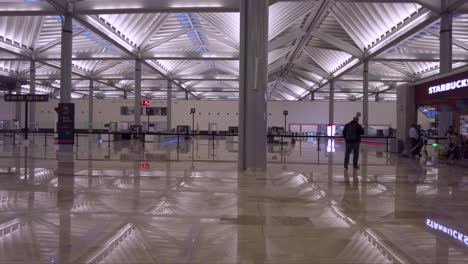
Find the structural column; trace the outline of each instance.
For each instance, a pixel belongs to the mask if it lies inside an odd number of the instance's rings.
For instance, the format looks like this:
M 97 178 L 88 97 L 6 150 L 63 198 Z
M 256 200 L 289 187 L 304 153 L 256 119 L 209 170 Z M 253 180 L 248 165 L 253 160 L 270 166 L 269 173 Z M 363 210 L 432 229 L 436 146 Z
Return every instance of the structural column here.
M 269 7 L 268 0 L 241 0 L 240 19 L 241 17 L 240 56 L 240 76 L 239 111 L 239 170 L 254 169 L 266 169 L 267 133 L 267 102 L 266 98 L 267 76 L 268 25 Z
M 334 106 L 335 88 L 335 84 L 334 80 L 331 80 L 330 83 L 329 88 L 330 86 L 329 95 L 329 124 L 334 124 Z
M 310 97 L 310 99 L 311 101 L 315 101 L 315 92 L 311 92 Z
M 62 33 L 61 60 L 61 72 L 60 95 L 60 103 L 71 103 L 72 71 L 72 41 L 73 37 L 72 32 L 72 18 L 70 14 L 67 14 L 62 17 L 64 17 Z
M 440 33 L 440 73 L 444 74 L 448 73 L 452 71 L 452 13 L 444 10 L 447 10 L 449 2 L 448 0 L 441 0 L 441 7 L 443 11 L 441 16 Z M 444 136 L 450 125 L 453 125 L 453 116 L 452 112 L 444 111 L 438 113 L 438 136 Z
M 366 136 L 369 130 L 369 79 L 369 74 L 368 76 L 369 71 L 368 64 L 368 60 L 364 60 L 363 82 L 363 108 L 362 119 L 362 123 L 365 129 L 365 132 Z
M 36 79 L 36 65 L 34 60 L 33 59 L 30 63 L 30 89 L 29 93 L 31 94 L 35 94 L 36 92 L 36 83 L 35 85 Z M 34 131 L 36 128 L 36 103 L 32 102 L 30 103 L 29 104 L 29 128 Z
M 128 97 L 127 90 L 124 90 L 123 93 L 123 98 L 124 100 L 128 99 Z
M 169 79 L 167 82 L 167 130 L 170 132 L 172 128 L 171 120 L 172 118 L 172 83 Z
M 91 79 L 89 85 L 88 105 L 88 131 L 91 132 L 93 131 L 93 121 L 94 123 L 93 116 L 94 109 L 93 105 L 94 87 L 94 83 L 93 79 Z
M 440 33 L 440 73 L 442 74 L 447 73 L 452 71 L 452 13 L 448 11 L 444 11 L 448 9 L 448 0 L 442 0 L 441 3 L 443 12 L 441 16 Z
M 141 59 L 137 59 L 135 65 L 135 87 L 134 108 L 134 121 L 135 125 L 141 125 L 141 108 L 140 104 L 141 98 L 141 73 L 142 75 L 141 66 L 142 64 Z
M 409 130 L 412 125 L 416 123 L 417 119 L 417 111 L 415 103 L 415 94 L 413 85 L 406 85 L 397 87 L 397 137 L 398 141 L 402 143 L 404 150 L 409 153 L 411 149 L 409 134 Z
M 22 103 L 20 102 L 16 102 L 15 104 L 16 110 L 15 114 L 15 118 L 19 123 L 19 128 L 21 128 L 22 124 L 21 119 L 22 121 L 21 105 Z M 21 94 L 21 82 L 19 78 L 18 78 L 15 85 L 15 90 L 16 94 Z

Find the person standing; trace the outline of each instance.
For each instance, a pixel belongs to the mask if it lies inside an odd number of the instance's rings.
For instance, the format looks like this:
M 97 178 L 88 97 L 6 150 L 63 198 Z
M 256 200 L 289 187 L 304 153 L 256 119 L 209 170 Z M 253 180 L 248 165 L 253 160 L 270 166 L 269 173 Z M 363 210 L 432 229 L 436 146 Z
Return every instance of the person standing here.
M 411 142 L 411 155 L 414 157 L 419 155 L 418 149 L 420 151 L 419 147 L 420 139 L 420 134 L 418 130 L 418 128 L 416 124 L 413 124 L 409 131 L 409 135 Z
M 342 133 L 346 143 L 345 159 L 344 164 L 345 169 L 348 169 L 349 160 L 351 152 L 353 152 L 353 168 L 359 169 L 358 162 L 359 156 L 359 152 L 361 137 L 364 133 L 364 129 L 359 123 L 359 117 L 354 117 L 352 121 L 345 125 Z

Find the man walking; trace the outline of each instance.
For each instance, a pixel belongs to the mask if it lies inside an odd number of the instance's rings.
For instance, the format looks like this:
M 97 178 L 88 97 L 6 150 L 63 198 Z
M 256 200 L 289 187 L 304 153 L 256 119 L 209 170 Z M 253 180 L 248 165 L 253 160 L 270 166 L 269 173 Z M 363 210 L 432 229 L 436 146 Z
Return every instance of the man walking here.
M 348 169 L 349 159 L 352 150 L 353 153 L 353 169 L 359 169 L 358 163 L 359 155 L 359 149 L 360 145 L 361 137 L 364 133 L 364 129 L 359 123 L 359 117 L 354 117 L 352 121 L 345 125 L 343 132 L 343 136 L 346 142 L 346 148 L 344 165 L 345 169 Z

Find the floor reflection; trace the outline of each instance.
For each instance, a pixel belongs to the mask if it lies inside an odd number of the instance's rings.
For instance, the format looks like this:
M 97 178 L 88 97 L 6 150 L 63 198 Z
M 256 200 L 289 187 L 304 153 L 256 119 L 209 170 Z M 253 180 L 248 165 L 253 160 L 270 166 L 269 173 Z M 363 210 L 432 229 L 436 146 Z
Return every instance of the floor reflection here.
M 23 148 L 21 158 L 0 160 L 0 263 L 438 263 L 466 263 L 468 259 L 468 246 L 465 240 L 468 230 L 467 216 L 468 172 L 460 167 L 401 158 L 364 149 L 360 170 L 343 170 L 339 145 L 337 151 L 326 153 L 323 158 L 324 165 L 304 164 L 270 164 L 266 172 L 238 173 L 233 163 L 167 162 L 103 161 L 93 159 L 95 153 L 89 152 L 86 160 L 76 160 L 76 149 L 60 149 L 53 160 L 35 159 L 29 150 Z M 189 147 L 189 155 L 196 150 L 196 145 Z M 164 149 L 164 155 L 172 155 L 170 150 Z M 141 151 L 137 146 L 128 153 Z

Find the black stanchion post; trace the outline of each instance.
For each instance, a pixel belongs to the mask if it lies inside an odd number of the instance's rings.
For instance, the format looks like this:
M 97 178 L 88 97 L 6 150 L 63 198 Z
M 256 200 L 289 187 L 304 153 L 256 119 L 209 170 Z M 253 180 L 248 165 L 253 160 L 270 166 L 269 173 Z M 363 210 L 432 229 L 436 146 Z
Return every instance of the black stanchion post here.
M 215 149 L 215 137 L 213 132 L 212 137 L 212 148 Z M 214 153 L 213 154 L 214 156 Z
M 283 135 L 281 135 L 281 141 L 280 146 L 281 144 L 281 150 L 283 150 L 283 142 L 284 144 L 283 139 Z
M 180 143 L 179 140 L 180 142 L 179 134 L 178 132 L 177 137 L 177 148 L 179 151 Z
M 317 150 L 319 153 L 320 149 L 320 137 L 317 137 Z
M 108 148 L 110 148 L 110 133 L 108 133 Z
M 386 152 L 389 152 L 389 137 L 387 137 L 386 140 Z
M 25 119 L 24 123 L 25 129 L 24 139 L 27 140 L 28 140 L 29 127 L 27 126 L 29 125 L 28 116 L 29 112 L 28 103 L 29 102 L 25 101 Z
M 44 146 L 47 146 L 47 133 L 44 133 Z
M 13 133 L 13 145 L 16 145 L 16 135 L 14 134 L 16 134 L 14 130 Z

